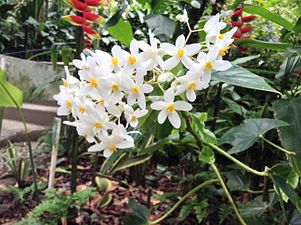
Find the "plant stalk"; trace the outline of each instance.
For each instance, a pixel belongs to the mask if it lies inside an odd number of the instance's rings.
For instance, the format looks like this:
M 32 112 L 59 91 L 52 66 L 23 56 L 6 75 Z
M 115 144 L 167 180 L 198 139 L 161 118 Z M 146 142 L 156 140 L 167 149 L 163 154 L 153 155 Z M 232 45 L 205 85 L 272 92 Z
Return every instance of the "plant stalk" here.
M 295 152 L 289 151 L 279 146 L 265 138 L 263 135 L 258 136 L 264 141 L 277 149 L 291 156 L 295 156 L 296 154 Z
M 76 131 L 73 127 L 70 131 L 71 131 L 73 135 L 72 136 L 72 146 L 71 171 L 71 192 L 72 194 L 76 192 L 77 186 L 77 173 L 78 155 L 78 134 L 77 136 Z
M 228 189 L 218 169 L 214 163 L 210 164 L 210 165 L 213 170 L 218 178 L 219 181 L 229 201 L 232 206 L 235 213 L 237 217 L 237 218 L 242 225 L 247 225 L 241 216 L 239 211 Z
M 149 225 L 158 224 L 171 214 L 178 206 L 190 196 L 201 189 L 206 187 L 206 186 L 210 185 L 219 181 L 218 179 L 210 179 L 212 180 L 208 180 L 197 186 L 186 194 L 179 200 L 175 204 L 173 207 L 162 216 L 156 220 L 152 221 L 148 221 Z

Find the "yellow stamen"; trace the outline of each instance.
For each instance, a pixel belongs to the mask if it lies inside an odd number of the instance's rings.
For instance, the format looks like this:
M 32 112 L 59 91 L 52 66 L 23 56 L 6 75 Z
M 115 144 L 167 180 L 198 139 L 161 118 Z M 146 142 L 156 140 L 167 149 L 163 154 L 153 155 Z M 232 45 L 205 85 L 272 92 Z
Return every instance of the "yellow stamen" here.
M 134 55 L 130 55 L 128 59 L 128 63 L 132 65 L 136 63 L 137 60 L 136 59 Z
M 72 102 L 70 100 L 66 100 L 66 105 L 69 109 L 72 105 Z
M 194 90 L 196 89 L 196 83 L 194 82 L 189 82 L 189 89 Z
M 119 59 L 116 57 L 112 57 L 111 61 L 113 65 L 117 65 L 119 63 Z
M 224 39 L 224 35 L 223 34 L 219 34 L 218 37 L 221 41 L 222 40 Z
M 205 69 L 209 71 L 211 71 L 213 67 L 213 63 L 211 61 L 207 61 L 205 64 Z
M 139 87 L 137 85 L 133 85 L 131 89 L 132 91 L 132 93 L 137 94 L 139 93 Z
M 228 46 L 219 50 L 219 55 L 221 56 L 225 56 L 228 52 L 231 46 L 229 44 Z
M 98 86 L 98 80 L 97 82 L 96 78 L 92 77 L 89 79 L 90 87 L 93 88 L 97 88 Z
M 103 107 L 104 105 L 104 101 L 105 100 L 101 99 L 99 101 L 99 105 L 100 103 Z
M 98 121 L 95 123 L 95 128 L 97 129 L 101 129 L 102 127 L 102 123 Z
M 172 103 L 168 105 L 167 108 L 167 112 L 170 113 L 174 111 L 175 109 L 174 103 L 173 105 Z
M 184 50 L 182 49 L 178 49 L 178 54 L 177 52 L 178 57 L 182 58 L 184 55 Z
M 138 121 L 137 120 L 137 117 L 134 115 L 132 115 L 131 121 L 134 122 Z
M 117 149 L 115 145 L 112 145 L 108 147 L 108 150 L 112 153 L 114 153 Z
M 68 81 L 64 79 L 63 82 L 64 87 L 68 87 L 69 86 L 69 82 Z
M 88 65 L 84 65 L 80 68 L 83 70 L 88 70 L 89 68 L 89 66 Z
M 111 88 L 112 88 L 113 93 L 114 92 L 117 92 L 119 89 L 119 87 L 117 83 L 113 83 Z
M 79 112 L 82 113 L 83 113 L 87 110 L 86 109 L 84 106 L 80 106 L 79 108 Z

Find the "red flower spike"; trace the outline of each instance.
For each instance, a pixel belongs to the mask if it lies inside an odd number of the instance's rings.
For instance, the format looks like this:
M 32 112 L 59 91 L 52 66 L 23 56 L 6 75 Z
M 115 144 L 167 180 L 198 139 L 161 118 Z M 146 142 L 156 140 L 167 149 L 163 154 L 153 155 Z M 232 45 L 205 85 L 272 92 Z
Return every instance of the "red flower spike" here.
M 86 19 L 80 16 L 68 15 L 61 17 L 70 23 L 76 26 L 82 26 L 84 23 L 85 25 Z
M 238 39 L 241 38 L 242 34 L 237 32 L 235 33 L 234 33 L 233 37 Z
M 82 12 L 86 11 L 88 7 L 87 4 L 78 0 L 69 0 L 71 6 L 76 10 L 80 12 Z
M 85 33 L 91 38 L 101 39 L 100 38 L 100 37 L 98 33 L 89 26 L 82 26 Z
M 88 6 L 98 6 L 99 5 L 101 0 L 85 0 L 85 1 Z
M 245 27 L 241 27 L 240 30 L 241 33 L 246 33 L 250 31 L 255 27 L 252 26 L 249 26 Z
M 240 38 L 249 39 L 254 38 L 251 36 L 243 36 Z
M 242 23 L 243 22 L 249 22 L 255 19 L 257 17 L 253 15 L 249 15 L 251 16 L 241 16 Z
M 239 28 L 243 25 L 239 22 L 235 21 L 231 21 L 231 23 L 233 27 L 237 27 Z
M 87 11 L 83 13 L 84 18 L 85 18 L 90 21 L 93 22 L 97 22 L 103 19 L 102 17 L 89 11 Z
M 244 52 L 248 52 L 248 50 L 249 49 L 240 47 L 238 48 L 239 52 L 244 53 Z
M 237 9 L 239 10 L 235 10 L 231 15 L 231 17 L 233 17 L 240 16 L 242 13 L 242 9 Z

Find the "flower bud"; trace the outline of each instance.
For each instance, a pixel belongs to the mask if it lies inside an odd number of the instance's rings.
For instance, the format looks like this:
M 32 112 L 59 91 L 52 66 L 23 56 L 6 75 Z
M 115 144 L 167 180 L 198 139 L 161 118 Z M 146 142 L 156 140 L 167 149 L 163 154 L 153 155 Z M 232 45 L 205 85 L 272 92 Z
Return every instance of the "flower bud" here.
M 100 39 L 100 37 L 98 33 L 89 26 L 83 25 L 82 28 L 83 26 L 83 31 L 90 37 L 98 39 Z
M 249 22 L 256 18 L 256 16 L 252 15 L 248 16 L 243 16 L 245 17 L 242 16 L 241 18 L 242 22 Z
M 98 6 L 99 5 L 101 0 L 85 0 L 85 1 L 88 6 Z
M 81 25 L 85 24 L 86 20 L 86 19 L 80 16 L 68 15 L 61 17 L 73 25 L 77 26 L 81 26 Z
M 82 12 L 86 11 L 88 7 L 87 4 L 82 2 L 78 0 L 67 0 L 67 3 L 76 10 L 80 12 Z
M 231 15 L 231 17 L 235 17 L 241 15 L 242 13 L 242 9 L 237 9 L 239 10 L 235 10 Z
M 237 32 L 235 33 L 234 33 L 233 37 L 238 39 L 241 38 L 242 34 Z
M 85 18 L 89 21 L 93 22 L 97 22 L 103 19 L 102 17 L 89 11 L 87 11 L 83 13 L 84 18 Z
M 165 82 L 170 81 L 173 79 L 173 74 L 170 72 L 163 72 L 165 73 L 161 73 L 158 77 L 157 81 L 161 83 Z
M 239 22 L 235 21 L 231 21 L 232 26 L 234 27 L 238 27 L 238 28 L 242 26 L 243 25 Z
M 191 2 L 191 6 L 195 8 L 198 8 L 198 10 L 201 6 L 199 2 L 200 1 L 194 0 L 192 1 Z
M 255 27 L 252 26 L 246 26 L 248 27 L 243 27 L 239 28 L 241 33 L 246 33 L 250 31 Z

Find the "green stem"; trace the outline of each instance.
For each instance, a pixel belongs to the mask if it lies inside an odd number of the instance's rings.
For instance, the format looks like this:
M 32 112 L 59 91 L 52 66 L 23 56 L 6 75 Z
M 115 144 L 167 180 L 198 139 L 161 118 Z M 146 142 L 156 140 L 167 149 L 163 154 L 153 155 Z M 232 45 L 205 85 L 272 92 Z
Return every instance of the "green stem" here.
M 24 127 L 24 131 L 28 146 L 29 150 L 31 167 L 32 167 L 32 172 L 34 188 L 34 194 L 35 198 L 38 198 L 38 191 L 36 177 L 36 171 L 34 162 L 34 158 L 32 148 L 31 141 L 30 137 L 29 132 L 25 118 L 21 108 L 20 107 L 14 98 L 3 84 L 0 82 L 1 87 L 2 87 L 10 98 L 14 103 L 17 109 L 21 119 Z
M 73 133 L 72 138 L 72 154 L 71 171 L 71 192 L 74 193 L 76 192 L 77 184 L 77 173 L 78 155 L 78 135 L 76 133 L 75 129 L 71 129 L 73 130 L 71 132 Z
M 4 113 L 4 107 L 0 107 L 0 134 L 1 136 L 2 125 Z
M 267 172 L 264 171 L 262 172 L 255 170 L 238 160 L 234 157 L 229 154 L 217 146 L 213 144 L 209 143 L 204 143 L 213 149 L 217 151 L 227 158 L 229 159 L 241 167 L 250 172 L 256 175 L 261 176 L 268 176 Z
M 291 156 L 295 156 L 296 154 L 295 152 L 289 151 L 279 146 L 265 138 L 263 135 L 258 136 L 264 141 L 266 142 L 277 149 Z
M 215 164 L 210 164 L 210 165 L 217 176 L 222 187 L 223 188 L 226 195 L 229 201 L 232 206 L 237 217 L 237 218 L 242 225 L 247 225 L 241 216 L 239 211 L 228 189 L 218 169 Z
M 264 190 L 256 190 L 244 189 L 242 189 L 240 190 L 237 191 L 252 193 L 250 194 L 260 194 L 264 193 Z M 275 192 L 275 189 L 268 189 L 268 192 Z
M 154 224 L 158 224 L 171 214 L 177 207 L 191 195 L 203 188 L 214 183 L 216 183 L 220 180 L 216 179 L 210 179 L 212 180 L 208 180 L 197 186 L 186 194 L 168 211 L 162 216 L 156 220 L 152 221 L 148 221 L 148 224 L 152 225 Z

